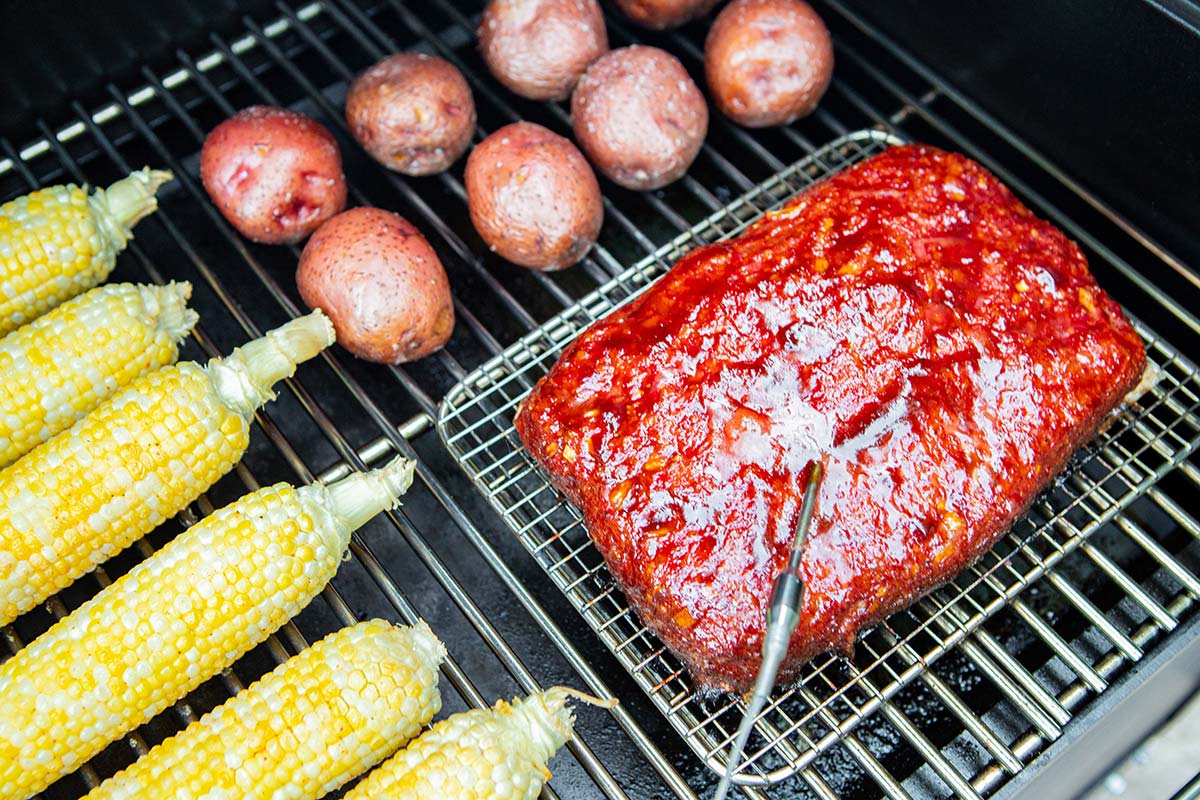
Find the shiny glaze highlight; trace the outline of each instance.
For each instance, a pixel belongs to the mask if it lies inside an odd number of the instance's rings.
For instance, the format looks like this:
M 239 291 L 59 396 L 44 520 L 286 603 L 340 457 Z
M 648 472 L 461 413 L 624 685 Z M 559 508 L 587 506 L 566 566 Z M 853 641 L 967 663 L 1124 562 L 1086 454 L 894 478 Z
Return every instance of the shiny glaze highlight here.
M 802 568 L 808 588 L 800 624 L 780 676 L 793 679 L 803 662 L 827 649 L 849 650 L 858 631 L 956 575 L 992 545 L 1137 383 L 1146 362 L 1142 343 L 1116 303 L 1097 286 L 1077 245 L 1030 212 L 982 166 L 928 146 L 902 146 L 842 172 L 756 223 L 737 239 L 694 250 L 638 300 L 594 325 L 570 346 L 517 412 L 517 432 L 554 483 L 583 512 L 590 534 L 641 620 L 686 662 L 700 687 L 746 691 L 757 671 L 770 584 L 784 562 L 803 493 L 803 467 L 811 457 L 822 457 L 827 470 Z

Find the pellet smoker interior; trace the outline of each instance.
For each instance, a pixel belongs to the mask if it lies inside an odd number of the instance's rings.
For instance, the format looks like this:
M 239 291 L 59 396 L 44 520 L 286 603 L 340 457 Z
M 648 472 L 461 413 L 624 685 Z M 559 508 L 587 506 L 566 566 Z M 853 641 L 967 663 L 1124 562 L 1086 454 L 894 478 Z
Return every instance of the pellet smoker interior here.
M 353 143 L 341 112 L 348 81 L 387 52 L 412 49 L 441 56 L 461 68 L 475 94 L 481 136 L 523 118 L 569 136 L 568 106 L 522 100 L 496 83 L 478 56 L 474 34 L 483 2 L 338 0 L 197 4 L 175 1 L 148 7 L 116 2 L 12 8 L 0 37 L 0 200 L 64 180 L 104 185 L 145 164 L 172 169 L 178 179 L 161 194 L 161 212 L 144 222 L 110 280 L 190 280 L 201 321 L 181 357 L 206 360 L 305 311 L 293 280 L 299 247 L 261 247 L 242 238 L 215 211 L 198 180 L 198 152 L 206 132 L 238 108 L 264 102 L 304 111 L 328 126 L 341 144 L 352 204 L 395 209 L 425 232 L 449 272 L 459 324 L 446 349 L 400 368 L 366 364 L 335 348 L 302 368 L 258 419 L 244 462 L 189 511 L 2 631 L 6 649 L 15 651 L 202 515 L 263 484 L 339 476 L 401 453 L 418 460 L 418 477 L 402 508 L 360 529 L 335 580 L 299 617 L 237 664 L 46 792 L 45 797 L 76 797 L 323 634 L 359 619 L 428 620 L 450 649 L 443 671 L 445 714 L 562 683 L 621 701 L 614 710 L 580 707 L 575 736 L 554 762 L 546 798 L 711 796 L 742 712 L 739 700 L 697 696 L 681 666 L 631 614 L 573 512 L 541 479 L 511 431 L 514 406 L 574 333 L 640 289 L 690 247 L 728 235 L 823 177 L 900 141 L 924 141 L 975 158 L 1082 247 L 1100 284 L 1127 308 L 1162 375 L 1153 389 L 1077 457 L 1068 473 L 977 566 L 863 637 L 853 656 L 815 659 L 799 687 L 776 694 L 738 768 L 745 796 L 783 798 L 1070 796 L 1086 788 L 1196 688 L 1200 586 L 1200 464 L 1200 377 L 1193 362 L 1200 336 L 1200 193 L 1200 102 L 1200 8 L 1186 1 L 1037 4 L 871 3 L 841 0 L 813 3 L 834 35 L 834 82 L 815 114 L 784 128 L 750 131 L 714 113 L 705 147 L 685 178 L 661 190 L 639 194 L 603 182 L 606 220 L 598 247 L 577 267 L 553 274 L 522 270 L 489 253 L 467 219 L 461 162 L 442 176 L 408 178 L 380 169 Z M 644 41 L 674 53 L 703 87 L 701 59 L 707 18 L 661 34 L 640 30 L 605 5 L 612 47 Z

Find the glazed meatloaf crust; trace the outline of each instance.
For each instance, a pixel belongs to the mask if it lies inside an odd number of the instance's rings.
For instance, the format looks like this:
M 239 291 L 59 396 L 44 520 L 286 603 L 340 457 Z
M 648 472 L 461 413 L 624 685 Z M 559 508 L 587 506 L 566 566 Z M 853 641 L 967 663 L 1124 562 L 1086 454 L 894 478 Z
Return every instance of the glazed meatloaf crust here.
M 732 241 L 702 247 L 688 254 L 638 300 L 592 326 L 571 344 L 518 410 L 515 427 L 528 450 L 583 516 L 591 536 L 637 615 L 684 661 L 701 688 L 745 691 L 759 667 L 765 608 L 773 580 L 785 561 L 802 494 L 805 463 L 821 457 L 826 473 L 802 564 L 808 592 L 780 679 L 794 679 L 802 663 L 823 651 L 851 649 L 856 633 L 956 575 L 992 546 L 1138 382 L 1146 363 L 1142 342 L 1117 304 L 1098 287 L 1079 248 L 1054 227 L 1038 219 L 987 171 L 967 158 L 923 145 L 890 149 L 812 188 Z

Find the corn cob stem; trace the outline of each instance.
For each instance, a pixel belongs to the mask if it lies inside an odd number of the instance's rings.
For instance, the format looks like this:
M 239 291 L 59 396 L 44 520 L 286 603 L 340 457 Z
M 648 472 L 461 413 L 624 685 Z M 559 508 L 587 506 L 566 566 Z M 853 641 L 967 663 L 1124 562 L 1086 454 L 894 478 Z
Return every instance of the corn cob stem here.
M 108 242 L 118 252 L 124 249 L 132 235 L 132 229 L 140 220 L 157 210 L 156 192 L 164 184 L 174 178 L 170 171 L 144 168 L 114 183 L 106 189 L 97 189 L 88 199 L 88 203 Z
M 437 686 L 438 668 L 446 649 L 423 621 L 408 629 L 374 619 L 335 632 L 294 657 L 93 790 L 84 800 L 129 800 L 158 797 L 182 800 L 232 795 L 247 800 L 287 797 L 293 800 L 315 800 L 377 764 L 417 733 L 442 707 Z
M 89 196 L 85 188 L 69 184 L 44 188 L 0 205 L 0 337 L 30 321 L 63 302 L 103 282 L 112 271 L 117 254 L 125 248 L 134 224 L 157 207 L 155 191 L 172 176 L 169 172 L 143 169 Z
M 606 702 L 566 687 L 555 687 L 511 703 L 501 701 L 490 709 L 476 709 L 454 715 L 436 724 L 385 763 L 344 796 L 343 800 L 404 800 L 437 797 L 459 800 L 533 800 L 551 774 L 546 764 L 571 735 L 575 719 L 566 703 L 571 696 L 599 706 L 612 707 L 616 701 Z
M 339 518 L 340 522 L 351 530 L 356 530 L 378 513 L 375 509 L 388 507 L 388 498 L 396 498 L 404 494 L 411 485 L 415 467 L 415 462 L 398 457 L 380 469 L 361 474 L 358 481 L 341 480 L 328 485 L 316 484 L 329 495 L 326 504 Z
M 272 397 L 270 383 L 293 373 L 298 362 L 310 357 L 333 341 L 333 325 L 318 311 L 289 323 L 224 359 L 213 359 L 206 368 L 188 361 L 168 366 L 137 379 L 72 426 L 0 471 L 0 625 L 7 624 L 183 509 L 235 465 L 248 446 L 252 411 Z
M 164 286 L 117 284 L 96 288 L 64 304 L 0 340 L 0 468 L 7 465 L 37 445 L 65 429 L 138 376 L 177 360 L 179 341 L 190 332 L 198 316 L 186 306 L 192 287 L 185 281 Z
M 113 740 L 146 721 L 234 661 L 305 607 L 332 577 L 341 562 L 354 524 L 398 503 L 394 490 L 406 488 L 413 466 L 400 457 L 378 472 L 352 474 L 336 484 L 294 487 L 284 483 L 261 489 L 206 517 L 59 622 L 0 667 L 0 799 L 23 800 L 91 758 Z
M 208 364 L 208 371 L 225 405 L 247 416 L 275 397 L 272 385 L 294 374 L 297 365 L 315 356 L 335 340 L 331 321 L 319 309 L 309 314 L 293 320 L 238 349 L 225 359 L 215 359 Z
M 190 298 L 192 289 L 191 284 L 186 282 L 171 282 L 165 285 L 136 285 L 144 306 L 146 316 L 154 321 L 155 325 L 174 341 L 179 342 L 190 333 L 199 318 L 197 312 L 187 307 L 186 303 Z

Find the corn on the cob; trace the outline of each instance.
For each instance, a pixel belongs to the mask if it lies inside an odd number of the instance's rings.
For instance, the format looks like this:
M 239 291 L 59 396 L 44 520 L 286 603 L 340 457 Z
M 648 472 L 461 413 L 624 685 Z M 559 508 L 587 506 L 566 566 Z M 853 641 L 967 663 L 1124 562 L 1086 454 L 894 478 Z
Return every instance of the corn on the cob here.
M 142 376 L 75 424 L 0 471 L 0 624 L 5 624 L 70 583 L 184 508 L 236 464 L 249 444 L 249 426 L 254 410 L 273 397 L 270 386 L 294 372 L 296 364 L 313 356 L 333 341 L 333 329 L 327 317 L 314 311 L 205 366 L 185 361 Z
M 353 530 L 396 501 L 411 482 L 413 464 L 399 457 L 383 469 L 353 475 L 327 486 L 316 484 L 298 488 L 282 483 L 251 493 L 200 521 L 55 625 L 0 667 L 0 799 L 23 800 L 94 756 L 111 741 L 144 722 L 231 663 L 303 609 L 337 571 Z
M 71 184 L 47 187 L 0 205 L 0 335 L 6 334 L 66 300 L 101 283 L 112 271 L 117 254 L 125 248 L 134 225 L 157 208 L 155 193 L 160 186 L 173 177 L 170 172 L 146 168 L 88 196 L 86 188 Z
M 188 800 L 217 797 L 315 800 L 376 765 L 415 735 L 442 707 L 437 685 L 438 668 L 446 649 L 423 621 L 408 629 L 375 619 L 338 631 L 292 658 L 230 700 L 153 749 L 134 764 L 103 783 L 86 796 L 85 800 L 130 800 L 155 797 Z
M 454 715 L 436 724 L 385 763 L 344 796 L 343 800 L 418 800 L 432 797 L 462 800 L 533 800 L 551 775 L 546 763 L 571 735 L 575 718 L 566 703 L 570 695 L 603 705 L 607 704 L 565 687 L 555 687 L 509 704 L 502 700 L 491 709 L 476 709 Z
M 197 322 L 197 314 L 185 306 L 192 287 L 185 281 L 161 286 L 115 284 L 99 287 L 61 305 L 0 340 L 0 468 L 7 465 L 37 445 L 65 429 L 138 376 L 176 361 L 179 343 Z

